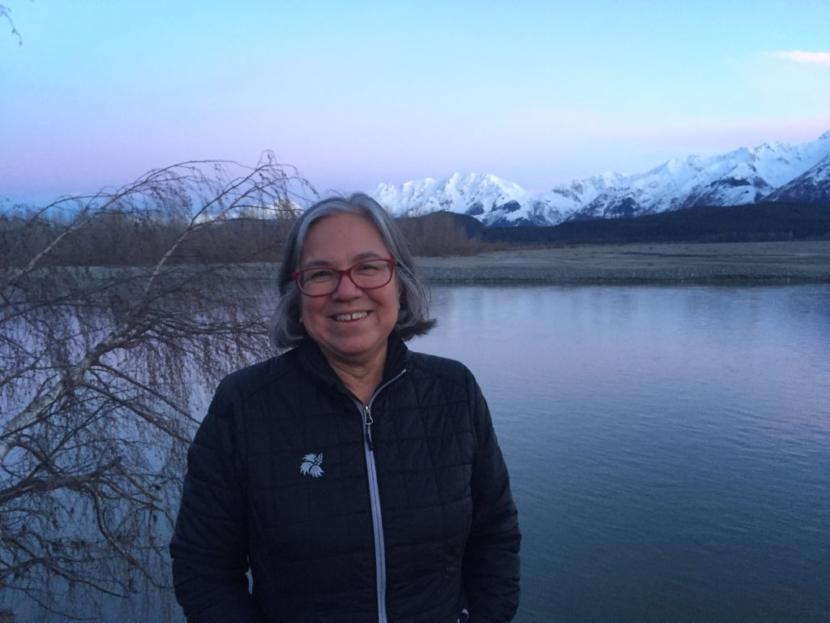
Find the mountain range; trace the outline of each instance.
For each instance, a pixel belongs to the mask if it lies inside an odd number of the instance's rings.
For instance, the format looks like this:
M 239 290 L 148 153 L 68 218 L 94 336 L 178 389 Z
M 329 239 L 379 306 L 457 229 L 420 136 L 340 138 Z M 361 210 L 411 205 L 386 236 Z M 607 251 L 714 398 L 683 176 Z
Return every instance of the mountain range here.
M 814 141 L 795 145 L 775 142 L 706 157 L 694 155 L 670 160 L 644 173 L 629 175 L 606 173 L 560 185 L 541 193 L 530 193 L 517 184 L 491 174 L 455 173 L 444 179 L 428 178 L 396 185 L 380 183 L 370 194 L 397 216 L 419 216 L 441 210 L 473 216 L 488 227 L 527 225 L 547 226 L 580 219 L 626 218 L 696 207 L 731 206 L 775 202 L 830 206 L 830 130 Z

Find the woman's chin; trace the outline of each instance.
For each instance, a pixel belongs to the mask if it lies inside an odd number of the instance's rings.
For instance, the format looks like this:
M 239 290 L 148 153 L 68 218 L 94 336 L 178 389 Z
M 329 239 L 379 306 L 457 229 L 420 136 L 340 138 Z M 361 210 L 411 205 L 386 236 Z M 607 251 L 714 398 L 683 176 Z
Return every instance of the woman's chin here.
M 386 340 L 381 340 L 369 339 L 368 336 L 358 335 L 348 338 L 339 339 L 326 344 L 320 344 L 327 357 L 336 359 L 345 362 L 366 363 L 372 360 L 381 353 L 385 353 Z

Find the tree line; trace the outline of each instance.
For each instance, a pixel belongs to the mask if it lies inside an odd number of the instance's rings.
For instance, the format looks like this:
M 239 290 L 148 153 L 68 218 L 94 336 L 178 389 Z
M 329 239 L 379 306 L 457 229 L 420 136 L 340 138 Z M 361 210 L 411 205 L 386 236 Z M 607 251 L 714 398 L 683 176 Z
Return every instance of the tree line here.
M 224 214 L 212 221 L 196 222 L 177 214 L 161 214 L 121 202 L 119 205 L 82 210 L 76 214 L 53 214 L 49 211 L 20 210 L 0 215 L 0 267 L 24 266 L 48 246 L 50 251 L 38 261 L 40 266 L 146 266 L 155 263 L 168 250 L 172 250 L 166 261 L 173 263 L 237 263 L 278 261 L 283 242 L 295 217 L 294 204 L 266 206 L 256 210 L 256 215 Z
M 588 219 L 568 221 L 554 227 L 526 227 L 481 229 L 477 234 L 483 241 L 515 245 L 593 244 L 615 244 L 641 242 L 743 242 L 830 239 L 830 206 L 786 204 L 777 202 L 735 206 L 697 207 L 630 218 Z
M 280 261 L 284 242 L 300 208 L 289 199 L 274 204 L 232 211 L 210 221 L 191 222 L 185 213 L 170 206 L 160 211 L 122 201 L 104 208 L 89 206 L 72 213 L 73 202 L 64 201 L 59 209 L 19 210 L 0 214 L 0 268 L 18 267 L 29 262 L 48 247 L 50 251 L 38 260 L 38 266 L 93 266 L 114 267 L 151 265 L 168 249 L 172 249 L 168 263 L 219 264 L 272 263 Z M 489 247 L 484 241 L 470 233 L 454 214 L 441 213 L 423 217 L 397 219 L 413 254 L 425 256 L 476 254 Z

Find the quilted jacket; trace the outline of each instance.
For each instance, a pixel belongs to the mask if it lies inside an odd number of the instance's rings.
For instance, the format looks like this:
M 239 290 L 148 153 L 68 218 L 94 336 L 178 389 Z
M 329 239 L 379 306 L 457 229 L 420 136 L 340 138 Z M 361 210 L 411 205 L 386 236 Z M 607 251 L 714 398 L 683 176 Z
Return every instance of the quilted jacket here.
M 394 332 L 390 339 L 382 384 L 365 406 L 344 387 L 311 339 L 281 356 L 233 373 L 222 381 L 190 449 L 181 506 L 171 547 L 175 593 L 190 623 L 246 622 L 456 623 L 463 608 L 470 611 L 470 623 L 511 621 L 518 604 L 520 535 L 507 473 L 484 399 L 472 374 L 459 362 L 411 352 Z

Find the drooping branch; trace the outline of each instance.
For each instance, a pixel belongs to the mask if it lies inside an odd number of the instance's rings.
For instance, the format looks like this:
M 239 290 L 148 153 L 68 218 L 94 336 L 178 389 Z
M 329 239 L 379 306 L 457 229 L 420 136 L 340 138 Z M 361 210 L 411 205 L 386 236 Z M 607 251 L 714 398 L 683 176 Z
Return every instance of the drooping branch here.
M 48 600 L 50 582 L 125 596 L 140 585 L 166 585 L 164 533 L 172 520 L 186 447 L 199 419 L 192 409 L 224 372 L 268 353 L 265 329 L 274 295 L 263 288 L 262 274 L 276 274 L 275 267 L 241 266 L 235 262 L 272 258 L 295 213 L 297 197 L 315 193 L 291 168 L 279 164 L 269 155 L 252 168 L 229 162 L 188 162 L 149 172 L 123 188 L 82 197 L 65 197 L 41 209 L 18 215 L 0 215 L 0 560 L 0 587 L 22 592 L 47 609 L 64 610 Z M 271 245 L 264 255 L 258 245 Z

